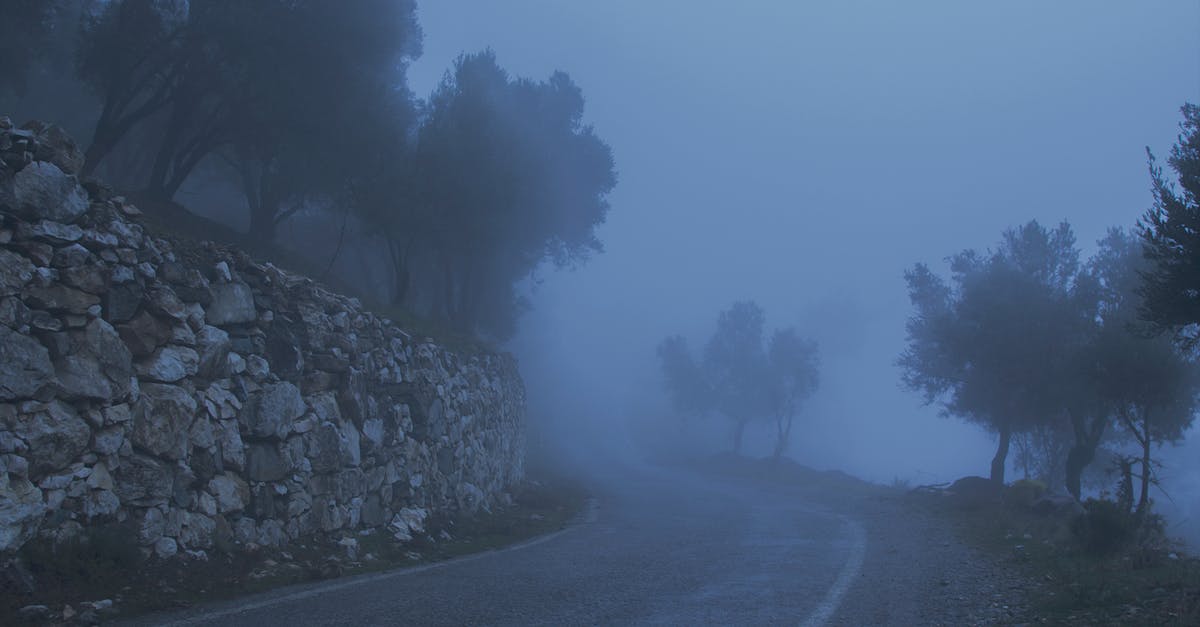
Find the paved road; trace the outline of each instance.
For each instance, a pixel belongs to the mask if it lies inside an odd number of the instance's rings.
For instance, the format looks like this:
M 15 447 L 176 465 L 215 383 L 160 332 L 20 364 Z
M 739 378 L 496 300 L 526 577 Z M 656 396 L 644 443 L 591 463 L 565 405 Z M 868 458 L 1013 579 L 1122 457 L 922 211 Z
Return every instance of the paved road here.
M 656 468 L 623 473 L 600 485 L 594 511 L 568 530 L 520 547 L 441 565 L 299 587 L 174 615 L 149 618 L 135 624 L 211 625 L 264 627 L 270 625 L 427 625 L 512 624 L 531 625 L 634 624 L 696 625 L 707 624 L 844 624 L 837 610 L 858 582 L 867 544 L 863 526 L 851 515 L 828 510 L 776 486 L 703 478 L 685 471 Z

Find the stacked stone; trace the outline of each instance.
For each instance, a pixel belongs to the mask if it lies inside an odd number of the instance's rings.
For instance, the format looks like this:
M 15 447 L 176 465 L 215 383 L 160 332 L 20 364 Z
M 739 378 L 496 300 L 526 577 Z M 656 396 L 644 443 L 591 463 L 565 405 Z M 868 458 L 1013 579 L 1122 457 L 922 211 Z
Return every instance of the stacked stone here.
M 279 545 L 304 536 L 386 527 L 402 541 L 420 530 L 427 513 L 488 508 L 522 477 L 524 390 L 509 355 L 454 353 L 427 339 L 417 339 L 363 308 L 357 300 L 330 293 L 310 281 L 216 244 L 174 242 L 149 234 L 138 220 L 139 211 L 98 183 L 78 183 L 83 156 L 68 136 L 55 126 L 32 122 L 18 129 L 0 117 L 0 554 L 12 552 L 37 535 L 59 541 L 90 525 L 117 522 L 133 526 L 142 545 L 162 556 L 220 546 Z

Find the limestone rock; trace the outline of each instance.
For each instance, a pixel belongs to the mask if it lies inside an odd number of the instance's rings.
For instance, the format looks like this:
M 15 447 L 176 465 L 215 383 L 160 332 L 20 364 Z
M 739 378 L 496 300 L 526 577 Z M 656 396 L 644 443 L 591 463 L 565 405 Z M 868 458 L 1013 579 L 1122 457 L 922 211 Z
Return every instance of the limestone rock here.
M 226 473 L 215 477 L 208 482 L 208 489 L 215 497 L 219 513 L 237 512 L 243 510 L 249 499 L 249 489 L 245 481 L 235 475 Z
M 138 363 L 137 370 L 139 376 L 150 381 L 165 383 L 174 383 L 196 374 L 199 368 L 200 358 L 196 351 L 190 348 L 176 345 L 168 345 L 157 349 L 149 358 Z
M 177 386 L 152 383 L 141 384 L 141 396 L 134 410 L 133 427 L 130 434 L 133 444 L 154 454 L 172 459 L 179 459 L 186 453 L 188 433 L 197 409 L 196 402 L 186 390 Z
M 291 469 L 276 445 L 267 443 L 258 443 L 250 445 L 246 457 L 246 468 L 247 476 L 253 481 L 277 481 L 286 477 Z
M 14 204 L 13 210 L 21 217 L 28 219 L 47 219 L 67 223 L 73 222 L 89 208 L 87 195 L 74 176 L 67 174 L 57 165 L 47 162 L 34 162 L 17 172 L 12 180 Z
M 152 506 L 165 503 L 172 493 L 173 483 L 169 468 L 159 461 L 151 457 L 136 453 L 125 459 L 115 473 L 116 493 L 122 502 L 137 506 Z
M 282 382 L 277 384 L 266 386 L 261 393 L 244 404 L 238 418 L 254 437 L 271 437 L 284 438 L 290 431 L 291 423 L 303 415 L 307 409 L 298 387 L 289 382 Z
M 14 400 L 34 397 L 44 387 L 54 380 L 54 369 L 47 349 L 33 338 L 20 334 L 5 326 L 0 326 L 0 400 Z
M 257 311 L 255 307 L 253 291 L 244 283 L 236 281 L 227 283 L 220 283 L 211 286 L 212 300 L 206 311 L 206 318 L 209 324 L 220 326 L 251 323 L 257 319 Z
M 120 400 L 130 393 L 130 381 L 133 371 L 130 353 L 114 328 L 103 320 L 98 318 L 90 321 L 83 333 L 74 333 L 71 352 L 56 359 L 54 363 L 60 386 L 66 396 L 72 398 L 82 397 L 103 400 Z
M 34 154 L 34 158 L 38 161 L 46 161 L 55 165 L 63 172 L 69 175 L 79 175 L 85 163 L 85 157 L 83 152 L 68 133 L 58 125 L 34 120 L 23 124 L 21 128 L 32 133 L 37 149 Z
M 34 279 L 35 267 L 26 257 L 5 249 L 0 249 L 0 294 L 9 295 L 19 293 L 20 289 Z
M 202 377 L 212 379 L 221 378 L 229 374 L 229 356 L 232 345 L 228 333 L 216 327 L 209 325 L 204 325 L 196 335 L 196 341 L 199 354 L 199 368 L 198 372 Z
M 59 401 L 53 401 L 35 408 L 32 412 L 18 416 L 12 431 L 28 444 L 29 448 L 37 454 L 32 456 L 31 471 L 34 475 L 39 476 L 66 468 L 73 461 L 87 448 L 91 438 L 91 430 L 85 421 L 68 405 Z
M 132 355 L 136 357 L 144 357 L 150 355 L 160 346 L 164 345 L 171 336 L 171 329 L 169 324 L 148 312 L 144 311 L 135 316 L 127 322 L 117 327 L 119 335 L 126 344 Z
M 46 512 L 41 490 L 23 478 L 10 478 L 9 474 L 0 472 L 0 554 L 16 550 L 35 534 Z

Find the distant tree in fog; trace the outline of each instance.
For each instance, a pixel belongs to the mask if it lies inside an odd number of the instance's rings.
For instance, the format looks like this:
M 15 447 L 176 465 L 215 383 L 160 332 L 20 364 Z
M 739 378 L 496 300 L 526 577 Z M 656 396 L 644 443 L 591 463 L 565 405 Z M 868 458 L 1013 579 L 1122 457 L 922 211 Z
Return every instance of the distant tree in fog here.
M 429 231 L 421 234 L 436 260 L 441 279 L 436 311 L 458 328 L 503 338 L 511 335 L 524 304 L 515 287 L 545 261 L 560 267 L 576 264 L 603 248 L 594 231 L 604 220 L 608 210 L 607 194 L 617 182 L 610 148 L 582 120 L 584 100 L 581 90 L 565 73 L 557 72 L 542 82 L 512 77 L 502 69 L 490 51 L 461 56 L 429 99 L 425 117 L 419 129 L 414 159 L 415 209 L 423 215 L 416 221 Z
M 705 346 L 704 357 L 704 368 L 713 391 L 712 398 L 715 409 L 734 423 L 734 452 L 740 452 L 745 428 L 749 422 L 770 416 L 771 404 L 768 382 L 769 368 L 767 355 L 763 345 L 765 316 L 761 307 L 753 301 L 739 301 L 719 314 L 716 331 Z
M 715 332 L 706 344 L 702 361 L 696 363 L 683 336 L 670 336 L 660 343 L 657 350 L 664 377 L 664 385 L 679 412 L 700 415 L 714 410 L 732 422 L 734 452 L 740 452 L 745 428 L 749 423 L 759 420 L 774 420 L 777 435 L 774 454 L 777 459 L 786 449 L 795 417 L 803 401 L 815 391 L 819 380 L 816 342 L 802 338 L 791 328 L 775 331 L 768 346 L 764 344 L 765 313 L 754 301 L 739 301 L 719 314 Z
M 1186 103 L 1181 109 L 1184 119 L 1180 126 L 1182 131 L 1167 160 L 1178 179 L 1179 189 L 1164 177 L 1162 170 L 1150 154 L 1150 168 L 1153 185 L 1154 204 L 1139 223 L 1140 234 L 1145 244 L 1145 253 L 1153 263 L 1144 275 L 1143 293 L 1145 298 L 1143 315 L 1159 328 L 1179 332 L 1187 345 L 1194 345 L 1200 338 L 1200 278 L 1200 107 Z
M 789 443 L 794 419 L 802 403 L 815 392 L 819 384 L 819 362 L 817 346 L 814 341 L 799 337 L 793 328 L 777 330 L 773 335 L 768 348 L 768 387 L 771 411 L 775 421 L 777 434 L 774 456 L 777 460 L 784 452 Z
M 1068 385 L 1078 347 L 1085 342 L 1089 321 L 1093 318 L 1075 291 L 1079 262 L 1073 234 L 1066 223 L 1051 231 L 1032 221 L 1022 227 L 1005 232 L 998 248 L 983 255 L 969 250 L 952 257 L 949 283 L 921 263 L 905 274 L 915 312 L 907 324 L 908 347 L 899 359 L 905 385 L 924 394 L 927 403 L 939 402 L 946 413 L 981 425 L 998 434 L 998 447 L 991 465 L 991 479 L 1002 484 L 1012 435 L 1062 417 L 1073 389 Z
M 664 339 L 657 347 L 657 353 L 663 375 L 664 386 L 677 412 L 685 418 L 694 418 L 707 412 L 712 404 L 710 386 L 704 373 L 692 354 L 684 336 L 675 335 Z

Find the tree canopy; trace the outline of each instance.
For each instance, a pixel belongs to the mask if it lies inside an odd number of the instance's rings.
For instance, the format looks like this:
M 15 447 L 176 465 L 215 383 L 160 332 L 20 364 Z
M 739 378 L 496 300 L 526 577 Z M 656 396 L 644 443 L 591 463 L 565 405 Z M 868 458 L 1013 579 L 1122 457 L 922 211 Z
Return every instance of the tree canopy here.
M 701 362 L 696 363 L 683 336 L 669 336 L 658 345 L 658 352 L 666 389 L 678 411 L 693 414 L 716 412 L 733 423 L 733 444 L 735 453 L 740 451 L 745 427 L 753 421 L 770 419 L 776 423 L 775 457 L 781 456 L 789 442 L 793 421 L 803 402 L 816 391 L 819 380 L 819 365 L 816 343 L 800 337 L 793 328 L 778 329 L 768 343 L 764 343 L 765 313 L 754 301 L 739 301 L 719 314 L 715 331 L 706 344 Z
M 1141 314 L 1159 328 L 1179 332 L 1187 344 L 1194 345 L 1200 336 L 1196 331 L 1200 321 L 1200 107 L 1186 103 L 1182 108 L 1181 133 L 1166 162 L 1178 178 L 1178 189 L 1165 175 L 1148 149 L 1154 203 L 1139 222 L 1139 231 L 1145 245 L 1145 254 L 1152 264 L 1143 274 L 1144 284 L 1142 290 L 1145 300 Z

